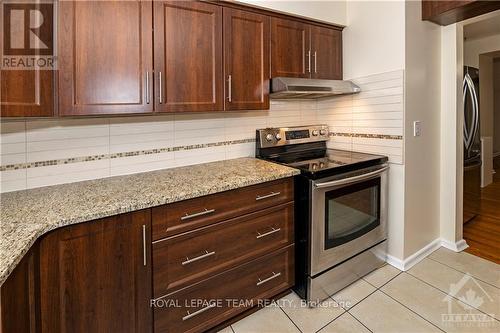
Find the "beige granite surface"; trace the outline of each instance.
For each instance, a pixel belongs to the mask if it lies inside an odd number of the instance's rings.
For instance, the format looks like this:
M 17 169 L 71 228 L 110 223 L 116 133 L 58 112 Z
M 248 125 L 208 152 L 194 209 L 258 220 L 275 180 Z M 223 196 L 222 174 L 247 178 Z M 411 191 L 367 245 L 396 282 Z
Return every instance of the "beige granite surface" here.
M 296 175 L 299 171 L 291 168 L 253 158 L 238 158 L 240 159 L 227 160 L 137 174 L 100 179 L 33 189 L 0 194 L 0 286 L 4 282 L 23 256 L 40 236 L 59 227 L 174 202 Z

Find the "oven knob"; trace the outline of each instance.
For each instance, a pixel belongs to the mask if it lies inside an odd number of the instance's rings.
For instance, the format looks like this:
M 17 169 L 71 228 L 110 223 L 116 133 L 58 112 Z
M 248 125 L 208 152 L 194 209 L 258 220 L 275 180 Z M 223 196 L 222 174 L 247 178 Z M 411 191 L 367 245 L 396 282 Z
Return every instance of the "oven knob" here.
M 322 129 L 321 128 L 320 133 L 321 136 L 325 136 L 327 133 L 328 132 L 324 129 Z
M 276 140 L 279 141 L 282 139 L 280 134 L 278 132 L 275 136 Z
M 318 136 L 319 133 L 318 130 L 313 130 L 312 133 L 313 136 Z
M 266 136 L 266 140 L 269 142 L 273 141 L 273 135 L 271 134 L 267 134 Z

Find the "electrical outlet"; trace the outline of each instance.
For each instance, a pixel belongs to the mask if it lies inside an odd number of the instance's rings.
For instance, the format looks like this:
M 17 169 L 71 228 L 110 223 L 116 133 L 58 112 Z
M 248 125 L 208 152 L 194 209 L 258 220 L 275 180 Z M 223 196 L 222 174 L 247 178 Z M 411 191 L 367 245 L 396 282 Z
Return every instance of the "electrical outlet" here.
M 413 124 L 413 135 L 414 137 L 418 137 L 421 136 L 421 121 L 414 121 Z

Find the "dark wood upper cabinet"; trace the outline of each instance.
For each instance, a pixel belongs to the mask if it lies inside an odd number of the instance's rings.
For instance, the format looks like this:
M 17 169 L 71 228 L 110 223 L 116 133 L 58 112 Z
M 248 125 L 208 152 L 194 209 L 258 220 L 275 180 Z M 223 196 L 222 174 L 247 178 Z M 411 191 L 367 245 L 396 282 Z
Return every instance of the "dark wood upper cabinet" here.
M 310 54 L 310 25 L 297 21 L 273 17 L 271 20 L 271 59 L 272 77 L 291 77 L 308 78 L 310 75 L 309 68 L 310 64 L 309 60 Z
M 422 0 L 422 20 L 432 21 L 433 22 L 442 25 L 447 25 L 458 22 L 493 11 L 500 9 L 500 1 L 457 0 L 444 1 L 440 0 Z
M 270 49 L 270 16 L 229 8 L 223 8 L 224 18 L 224 71 L 226 83 L 225 110 L 256 110 L 269 109 Z
M 338 30 L 317 26 L 312 26 L 311 29 L 311 77 L 318 79 L 333 79 L 342 80 L 342 32 Z
M 43 117 L 55 115 L 54 94 L 54 71 L 49 69 L 38 69 L 26 70 L 19 68 L 14 68 L 11 70 L 2 70 L 0 74 L 0 94 L 1 98 L 0 103 L 0 117 Z M 50 41 L 54 46 L 53 25 L 53 21 L 49 19 L 45 19 L 41 28 L 37 29 L 36 33 L 42 41 Z M 48 7 L 41 6 L 36 9 L 41 11 L 45 18 L 52 18 L 54 13 L 52 7 Z M 39 55 L 44 55 L 43 51 L 36 49 L 22 51 L 34 56 Z M 0 23 L 10 27 L 10 15 L 5 15 L 5 22 Z M 4 43 L 9 46 L 10 40 L 10 34 L 6 33 Z M 4 54 L 8 57 L 13 50 L 7 50 Z M 1 50 L 3 55 L 5 50 Z
M 280 18 L 273 17 L 271 21 L 271 69 L 272 77 L 292 77 L 326 79 L 342 79 L 342 31 L 338 29 L 330 28 L 323 26 L 308 24 L 299 20 Z
M 1 97 L 0 116 L 5 117 L 33 117 L 54 116 L 54 89 L 53 71 L 49 70 L 3 70 L 1 73 Z
M 113 114 L 153 112 L 153 97 L 153 64 L 152 1 L 60 1 L 59 9 L 59 115 L 70 115 Z
M 151 237 L 151 210 L 142 210 L 58 229 L 45 236 L 40 242 L 40 292 L 41 332 L 151 332 L 152 322 L 152 309 L 150 306 L 151 292 L 151 252 L 150 247 Z
M 154 1 L 155 29 L 155 84 L 156 88 L 155 101 L 157 111 L 218 111 L 224 109 L 223 94 L 222 45 L 222 7 L 216 5 L 199 2 L 187 1 Z

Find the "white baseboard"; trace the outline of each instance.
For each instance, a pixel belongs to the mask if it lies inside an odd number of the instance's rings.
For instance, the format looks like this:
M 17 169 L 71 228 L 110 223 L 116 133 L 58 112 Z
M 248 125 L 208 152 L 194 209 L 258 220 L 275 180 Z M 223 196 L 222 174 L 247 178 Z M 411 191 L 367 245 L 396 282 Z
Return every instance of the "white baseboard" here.
M 464 239 L 462 239 L 454 243 L 447 240 L 442 239 L 441 242 L 441 246 L 442 246 L 448 249 L 456 252 L 460 252 L 467 248 L 469 246 L 468 245 Z
M 399 269 L 399 270 L 406 271 L 422 260 L 431 253 L 433 252 L 441 246 L 441 240 L 442 239 L 438 238 L 425 246 L 407 258 L 403 260 L 397 258 L 390 255 L 387 256 L 387 263 Z
M 408 270 L 426 257 L 436 250 L 441 246 L 456 252 L 460 252 L 467 248 L 468 246 L 464 239 L 461 240 L 455 243 L 450 242 L 444 239 L 438 238 L 428 244 L 407 258 L 403 260 L 387 254 L 387 263 L 402 271 L 406 271 Z

